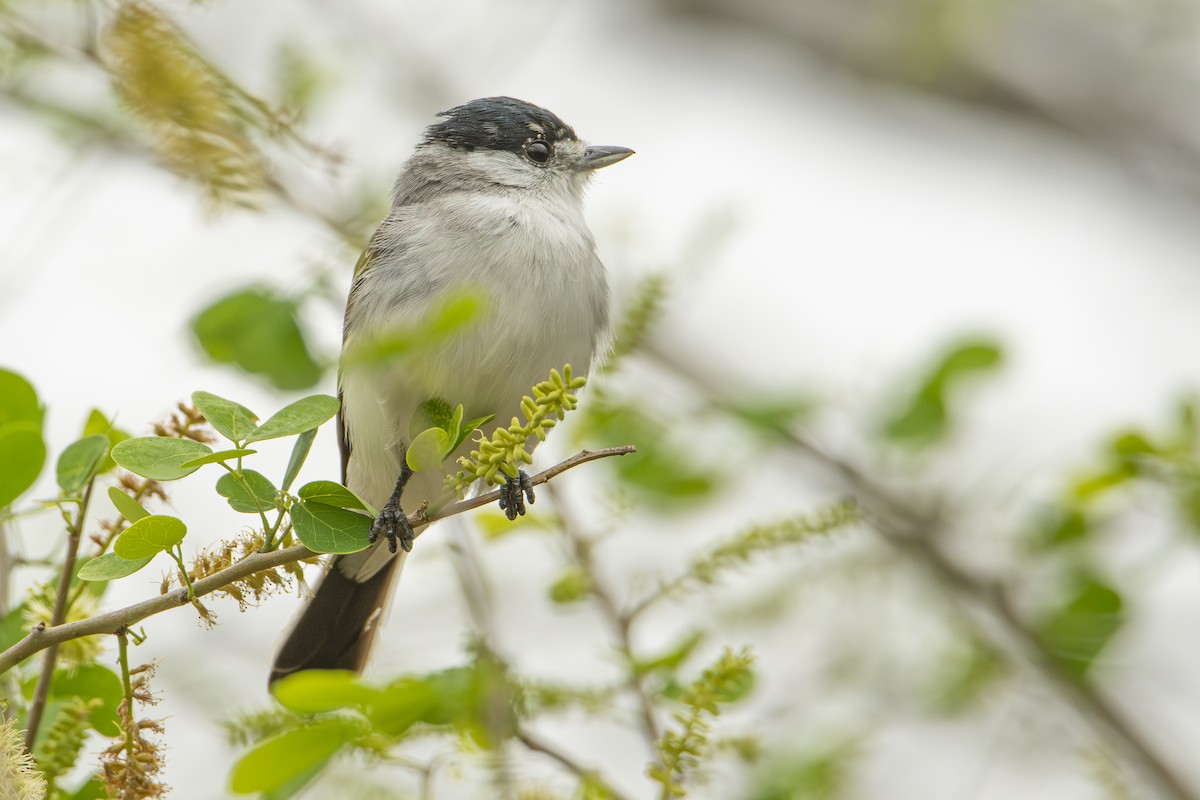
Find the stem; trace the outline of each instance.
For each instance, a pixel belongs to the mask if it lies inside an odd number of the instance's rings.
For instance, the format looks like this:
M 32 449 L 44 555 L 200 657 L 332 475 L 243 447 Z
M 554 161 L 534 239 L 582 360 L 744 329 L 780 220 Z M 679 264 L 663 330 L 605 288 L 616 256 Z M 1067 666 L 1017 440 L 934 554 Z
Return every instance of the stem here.
M 586 768 L 569 756 L 533 736 L 523 728 L 516 731 L 515 738 L 523 744 L 529 750 L 543 754 L 556 761 L 568 770 L 582 779 L 591 781 L 600 786 L 608 795 L 617 800 L 625 800 L 625 796 L 605 781 L 601 776 L 598 771 Z
M 88 483 L 76 511 L 76 516 L 69 526 L 67 548 L 58 582 L 54 607 L 51 619 L 51 628 L 63 626 L 69 606 L 68 599 L 84 521 L 89 506 L 95 480 L 94 476 Z M 26 750 L 32 753 L 34 741 L 43 716 L 54 674 L 58 652 L 58 642 L 54 642 L 47 650 L 27 717 Z
M 133 704 L 134 700 L 128 658 L 128 629 L 125 625 L 116 631 L 119 649 L 119 661 L 123 686 L 126 713 L 125 726 L 125 743 L 127 763 L 133 762 L 135 743 L 134 738 L 136 727 L 133 714 Z
M 1199 797 L 1142 736 L 1135 725 L 1088 679 L 1077 679 L 1064 674 L 1041 638 L 1017 610 L 1003 584 L 977 576 L 964 569 L 938 544 L 942 540 L 938 517 L 921 508 L 918 503 L 892 493 L 848 462 L 840 459 L 785 425 L 775 429 L 784 447 L 812 461 L 840 480 L 853 494 L 867 513 L 874 530 L 898 551 L 929 572 L 955 601 L 982 609 L 999 622 L 1046 683 L 1093 728 L 1096 734 L 1113 742 L 1128 761 L 1158 788 L 1162 796 L 1176 800 L 1194 800 Z M 734 405 L 723 398 L 714 383 L 660 350 L 648 346 L 647 351 L 654 360 L 697 390 L 713 409 L 727 411 Z
M 224 462 L 217 462 L 227 470 L 246 492 L 253 502 L 259 514 L 263 527 L 265 541 L 263 549 L 268 550 L 273 549 L 272 535 L 279 522 L 273 527 L 267 519 L 265 511 L 259 502 L 258 498 L 251 489 L 248 482 L 240 470 L 242 458 L 238 458 L 238 469 L 234 469 Z
M 571 546 L 574 558 L 588 576 L 591 592 L 618 639 L 622 654 L 630 664 L 626 685 L 637 700 L 642 729 L 652 750 L 656 749 L 660 734 L 651 699 L 645 684 L 645 676 L 636 674 L 632 667 L 635 662 L 631 635 L 632 617 L 629 613 L 622 611 L 612 591 L 601 579 L 592 554 L 592 542 L 582 533 L 567 507 L 553 487 L 547 487 L 546 491 L 560 516 L 563 531 Z
M 113 531 L 103 538 L 98 550 L 92 557 L 95 558 L 107 552 L 113 541 L 127 528 L 129 523 L 119 514 L 117 518 L 119 524 L 115 526 Z M 80 581 L 72 591 L 68 603 L 68 608 L 74 605 L 87 588 L 87 582 Z M 144 497 L 149 481 L 145 480 L 133 495 L 133 499 L 139 501 Z
M 183 557 L 181 544 L 177 544 L 168 552 L 176 562 L 178 566 L 186 587 L 188 601 L 194 601 L 196 596 L 190 576 L 185 564 Z
M 0 675 L 38 652 L 69 640 L 95 634 L 114 634 L 120 627 L 132 625 L 148 617 L 185 604 L 189 601 L 186 590 L 178 589 L 135 604 L 72 623 L 36 627 L 23 639 L 0 654 Z M 201 597 L 258 572 L 320 555 L 300 544 L 285 549 L 256 553 L 225 569 L 194 582 L 192 586 L 194 598 Z M 636 452 L 632 445 L 592 451 L 583 451 L 531 478 L 533 485 L 541 485 L 567 470 L 596 459 Z M 410 523 L 417 527 L 462 513 L 497 501 L 501 492 L 495 490 L 484 495 L 450 504 L 426 518 L 416 514 L 408 516 Z M 418 536 L 424 531 L 416 530 Z

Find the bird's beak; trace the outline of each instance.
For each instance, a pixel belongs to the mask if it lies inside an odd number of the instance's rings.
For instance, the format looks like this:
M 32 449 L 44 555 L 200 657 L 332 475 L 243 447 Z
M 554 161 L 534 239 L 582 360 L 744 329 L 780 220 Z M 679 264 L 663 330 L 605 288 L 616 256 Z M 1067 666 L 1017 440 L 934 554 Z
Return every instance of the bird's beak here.
M 594 170 L 609 166 L 627 158 L 636 152 L 629 148 L 616 146 L 590 146 L 585 149 L 579 168 L 583 170 Z

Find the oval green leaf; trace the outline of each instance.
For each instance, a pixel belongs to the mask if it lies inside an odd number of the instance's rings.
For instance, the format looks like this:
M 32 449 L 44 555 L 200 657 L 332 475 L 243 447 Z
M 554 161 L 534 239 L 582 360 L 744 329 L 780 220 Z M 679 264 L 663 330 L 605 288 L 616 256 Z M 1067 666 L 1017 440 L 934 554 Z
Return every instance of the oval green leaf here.
M 77 573 L 78 579 L 86 581 L 105 581 L 123 578 L 140 570 L 153 560 L 153 555 L 137 559 L 127 559 L 110 552 L 89 560 L 80 567 Z
M 278 389 L 300 390 L 316 385 L 324 370 L 312 357 L 298 319 L 299 309 L 297 299 L 276 296 L 268 290 L 253 288 L 239 291 L 219 300 L 203 311 L 193 322 L 193 330 L 202 348 L 214 361 L 235 364 L 249 373 L 262 376 Z
M 364 725 L 345 718 L 334 718 L 319 721 L 305 727 L 294 729 L 266 740 L 251 750 L 235 764 L 231 776 L 231 790 L 243 794 L 275 790 L 325 762 L 363 731 Z
M 428 428 L 412 439 L 405 453 L 405 458 L 408 465 L 415 472 L 428 472 L 435 471 L 441 468 L 443 461 L 449 453 L 450 439 L 446 432 L 440 428 Z
M 300 501 L 292 505 L 290 512 L 297 539 L 314 552 L 343 554 L 361 551 L 370 545 L 369 536 L 371 518 L 365 515 L 317 502 Z
M 77 493 L 96 473 L 109 449 L 109 441 L 107 436 L 102 434 L 94 434 L 75 441 L 63 451 L 58 460 L 56 471 L 57 482 L 63 492 L 69 495 Z
M 234 510 L 243 513 L 257 513 L 274 509 L 276 505 L 277 490 L 268 478 L 255 470 L 242 470 L 245 485 L 230 473 L 223 474 L 216 483 L 216 491 L 223 496 Z
M 60 698 L 81 697 L 89 700 L 98 699 L 100 703 L 94 704 L 88 716 L 89 724 L 102 735 L 113 737 L 119 735 L 118 718 L 118 707 L 123 699 L 123 690 L 120 678 L 113 670 L 95 663 L 55 671 L 52 687 L 52 695 Z
M 240 443 L 255 430 L 258 417 L 249 409 L 235 402 L 204 391 L 195 391 L 191 397 L 193 404 L 201 412 L 212 427 L 235 444 Z
M 373 511 L 369 506 L 350 490 L 338 483 L 330 481 L 316 481 L 306 484 L 298 490 L 298 494 L 301 499 L 308 502 L 314 502 L 345 509 Z
M 86 436 L 97 434 L 103 434 L 107 437 L 110 449 L 120 442 L 132 437 L 129 433 L 114 426 L 111 420 L 98 410 L 93 408 L 90 412 L 82 433 Z M 114 468 L 115 464 L 110 454 L 106 454 L 97 470 L 97 474 L 103 474 Z
M 313 395 L 296 401 L 286 406 L 266 421 L 246 439 L 247 443 L 296 435 L 315 429 L 333 417 L 341 405 L 337 398 L 326 395 Z
M 114 506 L 123 517 L 131 523 L 149 515 L 148 511 L 136 500 L 117 487 L 110 487 L 107 494 Z
M 286 469 L 282 487 L 284 491 L 288 490 L 297 476 L 308 455 L 317 431 L 313 429 L 300 434 L 296 440 Z
M 43 411 L 39 404 L 35 389 L 25 378 L 12 371 L 0 369 L 0 427 L 13 423 L 24 422 L 33 423 L 40 432 L 43 419 Z
M 0 472 L 0 508 L 8 506 L 35 483 L 46 461 L 46 449 L 39 424 L 27 421 L 7 424 L 0 428 L 0 464 L 4 465 Z
M 181 468 L 197 468 L 204 465 L 212 463 L 217 463 L 236 459 L 255 454 L 258 451 L 247 449 L 230 449 L 211 453 L 181 464 Z
M 439 428 L 446 432 L 448 436 L 455 436 L 461 423 L 462 405 L 458 406 L 457 413 L 450 407 L 449 403 L 440 398 L 432 398 L 422 403 L 411 416 L 408 429 L 410 438 L 414 438 L 422 432 L 430 428 Z
M 187 531 L 185 524 L 177 518 L 165 515 L 150 515 L 135 522 L 116 539 L 113 549 L 116 554 L 122 558 L 132 561 L 148 558 L 168 549 L 182 541 Z
M 186 463 L 213 452 L 208 446 L 192 440 L 167 437 L 141 437 L 125 440 L 112 448 L 112 458 L 122 467 L 143 477 L 164 481 L 177 480 L 195 471 L 199 467 L 183 467 Z
M 287 709 L 302 714 L 319 713 L 354 707 L 365 707 L 375 700 L 379 693 L 378 689 L 361 684 L 357 674 L 348 670 L 323 670 L 315 669 L 294 673 L 272 684 L 270 690 L 277 701 Z

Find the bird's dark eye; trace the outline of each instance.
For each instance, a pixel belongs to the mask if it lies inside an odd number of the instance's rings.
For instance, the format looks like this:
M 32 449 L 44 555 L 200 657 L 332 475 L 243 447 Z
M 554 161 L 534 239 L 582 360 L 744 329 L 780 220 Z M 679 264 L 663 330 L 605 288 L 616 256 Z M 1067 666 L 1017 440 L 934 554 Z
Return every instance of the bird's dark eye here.
M 536 163 L 543 164 L 549 160 L 551 153 L 551 146 L 546 142 L 539 139 L 528 144 L 525 149 L 526 154 L 528 158 Z

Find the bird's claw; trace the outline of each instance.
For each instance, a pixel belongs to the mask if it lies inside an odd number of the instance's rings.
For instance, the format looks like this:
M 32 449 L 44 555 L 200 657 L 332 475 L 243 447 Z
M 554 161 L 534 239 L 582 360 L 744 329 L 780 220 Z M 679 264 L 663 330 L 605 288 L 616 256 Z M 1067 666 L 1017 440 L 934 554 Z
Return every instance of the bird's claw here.
M 526 511 L 526 503 L 531 504 L 535 503 L 535 496 L 532 481 L 522 469 L 516 477 L 506 477 L 506 482 L 500 489 L 499 505 L 509 520 L 515 520 L 518 515 L 524 515 Z
M 397 498 L 393 498 L 386 503 L 372 523 L 369 535 L 369 541 L 373 544 L 382 536 L 386 537 L 390 553 L 397 553 L 397 543 L 406 552 L 411 551 L 415 534 L 413 529 L 399 503 Z

